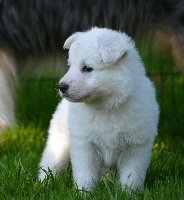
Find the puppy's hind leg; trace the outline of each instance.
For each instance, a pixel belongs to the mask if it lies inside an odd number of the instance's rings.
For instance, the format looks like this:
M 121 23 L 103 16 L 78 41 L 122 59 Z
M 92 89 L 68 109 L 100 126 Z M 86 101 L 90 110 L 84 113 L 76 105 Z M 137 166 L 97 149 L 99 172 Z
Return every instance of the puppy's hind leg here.
M 61 138 L 58 134 L 56 137 L 51 136 L 49 136 L 46 147 L 43 153 L 41 161 L 39 165 L 41 168 L 39 171 L 39 178 L 42 182 L 44 180 L 48 171 L 51 170 L 54 176 L 56 176 L 58 172 L 62 172 L 66 167 L 69 161 L 69 142 L 67 137 L 65 136 L 61 136 Z
M 39 179 L 42 180 L 45 178 L 47 173 L 49 169 L 51 170 L 54 176 L 59 172 L 60 172 L 64 171 L 70 159 L 70 150 L 69 137 L 69 133 L 67 125 L 67 111 L 65 107 L 62 107 L 62 104 L 59 104 L 58 108 L 53 116 L 53 118 L 50 125 L 49 134 L 47 141 L 46 147 L 43 153 L 41 161 L 39 165 L 41 168 L 39 171 Z
M 13 54 L 9 51 L 4 49 L 0 49 L 0 134 L 4 127 L 11 126 L 15 124 L 14 105 L 14 98 L 15 88 L 17 81 L 17 77 L 15 65 L 15 60 Z

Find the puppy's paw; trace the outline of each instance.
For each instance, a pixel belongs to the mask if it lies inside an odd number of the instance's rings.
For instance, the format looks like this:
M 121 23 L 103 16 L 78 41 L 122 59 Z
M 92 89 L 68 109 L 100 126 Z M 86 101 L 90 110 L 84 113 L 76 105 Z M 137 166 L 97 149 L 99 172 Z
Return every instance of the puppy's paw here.
M 38 178 L 41 182 L 42 181 L 47 177 L 48 171 L 42 168 L 39 170 L 38 177 Z

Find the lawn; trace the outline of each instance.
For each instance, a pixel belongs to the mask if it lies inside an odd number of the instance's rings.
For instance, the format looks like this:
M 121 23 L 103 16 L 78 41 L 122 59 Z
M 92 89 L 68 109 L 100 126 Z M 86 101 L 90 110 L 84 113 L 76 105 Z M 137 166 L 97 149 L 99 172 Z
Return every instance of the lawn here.
M 54 76 L 47 72 L 39 79 L 34 74 L 27 80 L 25 75 L 21 78 L 21 82 L 17 97 L 18 104 L 16 109 L 17 117 L 17 126 L 11 129 L 6 129 L 0 137 L 0 199 L 3 200 L 13 199 L 17 200 L 36 199 L 98 199 L 102 200 L 113 199 L 156 199 L 160 200 L 164 199 L 169 200 L 184 199 L 184 108 L 184 77 L 176 72 L 173 61 L 168 57 L 163 57 L 151 54 L 150 51 L 141 50 L 141 55 L 147 69 L 148 74 L 155 83 L 157 90 L 157 98 L 159 102 L 161 111 L 158 135 L 153 150 L 153 154 L 150 166 L 147 175 L 143 192 L 136 191 L 129 193 L 122 189 L 118 182 L 118 176 L 114 174 L 109 173 L 102 178 L 97 186 L 95 191 L 91 193 L 87 193 L 84 191 L 79 191 L 75 188 L 75 184 L 72 179 L 71 170 L 70 165 L 65 173 L 56 178 L 50 173 L 48 179 L 41 183 L 37 178 L 38 170 L 38 164 L 46 141 L 47 131 L 52 114 L 60 99 L 57 93 L 57 84 L 61 74 Z

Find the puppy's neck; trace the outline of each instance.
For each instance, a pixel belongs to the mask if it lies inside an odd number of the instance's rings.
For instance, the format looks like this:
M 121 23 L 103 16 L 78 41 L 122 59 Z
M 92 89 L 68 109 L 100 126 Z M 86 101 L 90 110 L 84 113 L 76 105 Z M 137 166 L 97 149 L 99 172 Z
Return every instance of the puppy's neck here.
M 95 109 L 99 110 L 108 111 L 116 110 L 121 108 L 126 105 L 129 100 L 132 97 L 130 96 L 129 96 L 125 98 L 119 97 L 118 99 L 118 95 L 115 99 L 114 97 L 108 98 L 104 98 L 103 100 L 101 99 L 97 99 L 89 102 L 85 102 L 86 106 L 88 106 Z M 111 98 L 113 98 L 113 102 L 112 100 Z

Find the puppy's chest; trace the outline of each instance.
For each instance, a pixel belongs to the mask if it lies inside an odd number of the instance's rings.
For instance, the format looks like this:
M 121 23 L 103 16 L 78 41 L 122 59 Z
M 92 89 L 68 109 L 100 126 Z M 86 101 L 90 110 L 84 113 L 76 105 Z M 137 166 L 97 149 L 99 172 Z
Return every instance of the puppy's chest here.
M 123 133 L 121 132 L 116 132 L 116 131 L 112 129 L 113 130 L 101 131 L 103 132 L 97 131 L 99 132 L 94 131 L 94 134 L 89 137 L 89 138 L 92 142 L 95 145 L 99 147 L 104 148 L 115 149 L 120 147 L 125 146 L 125 141 L 123 135 Z
M 76 137 L 80 141 L 82 140 L 92 144 L 97 154 L 101 156 L 106 166 L 111 166 L 117 163 L 119 156 L 126 153 L 126 148 L 140 140 L 139 136 L 136 134 L 135 130 L 137 127 L 137 123 L 132 122 L 131 125 L 127 123 L 130 114 L 126 113 L 124 116 L 120 110 L 113 114 L 109 113 L 104 114 L 99 111 L 94 112 L 93 110 L 84 109 L 84 112 L 72 112 L 69 119 L 70 125 L 69 123 L 71 137 Z
M 91 137 L 91 142 L 97 154 L 99 154 L 102 158 L 105 166 L 111 166 L 117 163 L 117 161 L 119 158 L 119 156 L 123 154 L 126 150 L 127 146 L 124 140 L 123 135 L 122 133 L 114 133 L 110 134 L 99 134 L 92 138 Z

